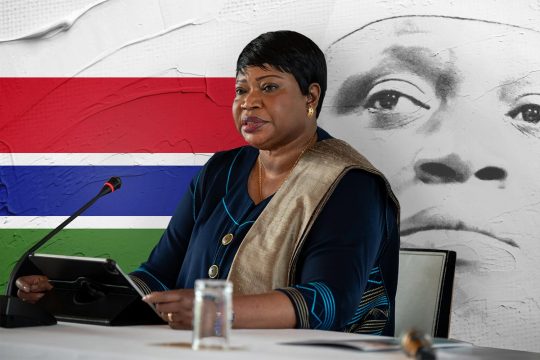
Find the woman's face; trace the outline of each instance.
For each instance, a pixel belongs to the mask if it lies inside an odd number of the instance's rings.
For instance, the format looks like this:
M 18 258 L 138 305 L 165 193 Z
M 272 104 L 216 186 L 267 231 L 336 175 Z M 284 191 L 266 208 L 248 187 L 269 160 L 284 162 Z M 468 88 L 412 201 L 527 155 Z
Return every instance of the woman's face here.
M 269 65 L 266 69 L 258 67 L 248 67 L 244 69 L 243 73 L 239 73 L 236 82 L 236 96 L 233 103 L 232 109 L 236 127 L 240 133 L 249 144 L 262 150 L 275 150 L 312 134 L 315 127 L 315 120 L 307 117 L 308 96 L 302 94 L 296 80 L 292 74 L 280 71 Z
M 428 247 L 456 250 L 458 258 L 454 305 L 454 329 L 471 332 L 470 339 L 486 331 L 467 325 L 475 320 L 504 337 L 529 336 L 530 331 L 515 319 L 516 313 L 533 314 L 533 321 L 540 325 L 540 304 L 531 299 L 539 299 L 540 214 L 540 33 L 519 28 L 476 21 L 439 18 L 412 18 L 381 21 L 349 35 L 332 46 L 326 53 L 329 64 L 329 107 L 324 109 L 320 119 L 321 127 L 350 142 L 387 175 L 402 205 L 401 239 L 403 247 Z M 504 340 L 492 336 L 493 343 L 503 344 Z

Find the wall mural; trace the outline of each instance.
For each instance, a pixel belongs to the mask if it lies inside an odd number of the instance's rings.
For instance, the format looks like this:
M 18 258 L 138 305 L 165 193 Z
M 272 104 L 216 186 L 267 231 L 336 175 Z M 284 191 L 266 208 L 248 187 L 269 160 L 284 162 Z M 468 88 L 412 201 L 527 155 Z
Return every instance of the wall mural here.
M 515 319 L 523 318 L 538 327 L 540 288 L 536 283 L 539 273 L 540 231 L 538 214 L 540 210 L 540 161 L 540 33 L 519 27 L 470 19 L 416 16 L 391 18 L 373 22 L 337 40 L 327 51 L 331 84 L 321 124 L 336 136 L 346 139 L 376 164 L 387 175 L 402 206 L 401 235 L 402 247 L 421 247 L 451 249 L 457 252 L 457 277 L 453 307 L 453 336 L 475 338 L 480 330 L 499 336 L 530 336 Z
M 22 250 L 88 200 L 108 177 L 119 174 L 124 180 L 122 192 L 102 200 L 45 250 L 53 252 L 55 246 L 70 255 L 112 256 L 127 270 L 139 263 L 159 236 L 189 180 L 213 152 L 242 144 L 232 125 L 230 105 L 234 94 L 234 67 L 237 54 L 248 41 L 266 30 L 291 29 L 304 33 L 318 43 L 325 52 L 329 68 L 329 86 L 319 123 L 330 133 L 351 143 L 387 175 L 402 205 L 401 235 L 403 247 L 430 247 L 456 250 L 458 257 L 450 336 L 480 345 L 540 351 L 540 288 L 536 279 L 540 274 L 540 180 L 540 2 L 531 0 L 510 3 L 496 0 L 438 2 L 422 0 L 385 1 L 317 0 L 308 3 L 285 0 L 263 1 L 215 1 L 179 2 L 171 0 L 63 0 L 47 3 L 30 0 L 7 0 L 0 5 L 0 115 L 0 290 L 5 284 L 10 269 Z

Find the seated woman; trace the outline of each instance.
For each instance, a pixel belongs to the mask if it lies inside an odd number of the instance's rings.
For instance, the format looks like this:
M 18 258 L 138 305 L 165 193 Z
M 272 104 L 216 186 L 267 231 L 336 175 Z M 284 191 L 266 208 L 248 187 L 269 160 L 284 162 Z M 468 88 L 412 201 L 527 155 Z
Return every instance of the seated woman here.
M 144 300 L 155 305 L 172 328 L 191 328 L 194 280 L 202 278 L 229 279 L 234 283 L 234 328 L 307 328 L 390 335 L 394 332 L 394 301 L 397 283 L 399 240 L 398 230 L 399 206 L 385 178 L 366 159 L 345 143 L 332 137 L 317 126 L 317 117 L 321 109 L 326 89 L 326 63 L 323 53 L 313 41 L 291 30 L 264 33 L 246 45 L 238 58 L 236 70 L 236 95 L 232 108 L 235 125 L 249 145 L 215 154 L 192 181 L 161 239 L 145 262 L 130 275 L 146 294 Z M 40 276 L 18 278 L 19 297 L 34 302 L 50 285 Z

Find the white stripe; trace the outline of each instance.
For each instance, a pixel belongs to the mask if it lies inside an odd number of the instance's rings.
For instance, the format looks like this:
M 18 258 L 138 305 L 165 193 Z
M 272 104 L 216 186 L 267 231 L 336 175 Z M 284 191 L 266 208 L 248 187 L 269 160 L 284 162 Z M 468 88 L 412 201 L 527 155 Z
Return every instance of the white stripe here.
M 81 216 L 68 225 L 65 229 L 165 229 L 170 221 L 170 216 Z M 59 225 L 69 217 L 61 216 L 0 216 L 0 229 L 53 229 Z
M 0 39 L 0 42 L 7 42 L 26 39 L 31 40 L 36 40 L 47 39 L 51 37 L 56 35 L 61 32 L 68 31 L 73 25 L 77 21 L 90 10 L 108 0 L 100 0 L 81 9 L 74 11 L 70 14 L 63 18 L 53 23 L 39 29 L 33 30 L 28 33 L 24 35 L 18 35 L 15 37 Z
M 195 166 L 203 166 L 213 154 L 211 153 L 0 153 L 0 166 L 87 166 L 91 165 L 102 166 Z

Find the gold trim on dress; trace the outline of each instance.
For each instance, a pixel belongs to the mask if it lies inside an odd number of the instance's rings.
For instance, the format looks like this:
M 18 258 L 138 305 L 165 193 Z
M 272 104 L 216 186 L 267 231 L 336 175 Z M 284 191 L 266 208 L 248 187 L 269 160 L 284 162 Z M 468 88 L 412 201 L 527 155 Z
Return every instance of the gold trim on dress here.
M 316 143 L 305 152 L 285 181 L 245 236 L 233 260 L 228 279 L 233 282 L 236 294 L 256 294 L 265 293 L 277 288 L 292 286 L 295 276 L 297 260 L 305 240 L 313 224 L 342 177 L 351 169 L 359 169 L 375 174 L 384 180 L 389 198 L 396 204 L 398 211 L 397 217 L 399 225 L 399 204 L 383 174 L 378 170 L 364 157 L 344 141 L 336 139 L 327 139 Z

